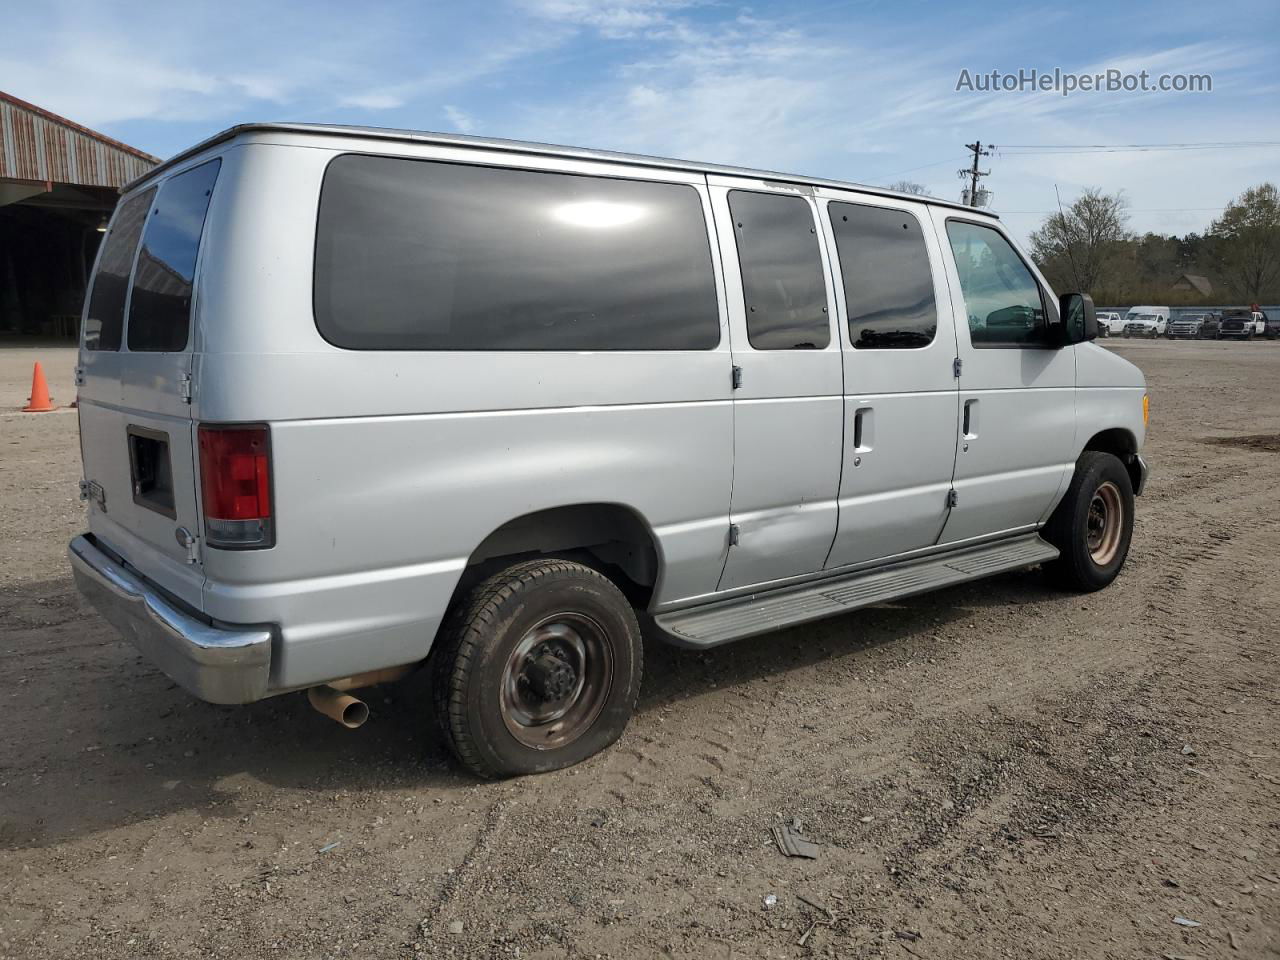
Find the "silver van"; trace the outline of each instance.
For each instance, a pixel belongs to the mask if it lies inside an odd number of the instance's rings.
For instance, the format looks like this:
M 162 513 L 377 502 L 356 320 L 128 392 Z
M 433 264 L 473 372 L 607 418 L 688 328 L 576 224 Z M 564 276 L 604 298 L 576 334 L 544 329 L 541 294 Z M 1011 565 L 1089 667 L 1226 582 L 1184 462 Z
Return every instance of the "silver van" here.
M 351 692 L 427 665 L 440 732 L 465 766 L 483 776 L 553 770 L 585 759 L 618 739 L 638 697 L 644 636 L 699 649 L 1035 564 L 1071 590 L 1098 590 L 1117 576 L 1129 549 L 1147 416 L 1144 378 L 1134 366 L 1097 345 L 1092 301 L 1076 293 L 1057 298 L 996 217 L 984 211 L 847 183 L 546 145 L 384 130 L 275 124 L 235 127 L 169 160 L 127 189 L 107 231 L 85 307 L 77 382 L 89 532 L 69 544 L 77 584 L 107 620 L 195 697 L 228 705 L 304 689 L 322 712 L 355 727 L 368 710 Z

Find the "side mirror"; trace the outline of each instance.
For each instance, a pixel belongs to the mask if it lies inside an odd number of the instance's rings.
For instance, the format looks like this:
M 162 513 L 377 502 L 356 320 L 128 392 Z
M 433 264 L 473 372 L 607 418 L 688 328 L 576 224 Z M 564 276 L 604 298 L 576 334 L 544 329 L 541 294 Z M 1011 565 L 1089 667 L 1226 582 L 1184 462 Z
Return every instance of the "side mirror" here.
M 1094 302 L 1088 294 L 1076 293 L 1067 293 L 1059 297 L 1059 309 L 1063 324 L 1063 343 L 1074 344 L 1094 340 L 1099 335 Z

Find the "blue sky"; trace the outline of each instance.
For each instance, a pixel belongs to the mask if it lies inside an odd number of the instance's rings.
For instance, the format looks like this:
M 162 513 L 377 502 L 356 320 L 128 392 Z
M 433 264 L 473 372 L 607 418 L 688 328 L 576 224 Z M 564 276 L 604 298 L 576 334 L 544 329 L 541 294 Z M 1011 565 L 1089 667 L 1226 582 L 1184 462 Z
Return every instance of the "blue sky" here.
M 958 197 L 965 142 L 1066 145 L 1280 140 L 1280 4 L 1269 2 L 965 4 L 795 2 L 775 5 L 669 0 L 510 0 L 493 3 L 376 3 L 224 2 L 151 4 L 54 0 L 7 11 L 0 43 L 0 88 L 163 157 L 237 121 L 282 120 L 370 124 L 510 137 L 747 165 L 880 184 L 907 177 L 946 197 Z M 1032 154 L 1009 147 L 984 162 L 995 206 L 1023 237 L 1055 206 L 1055 183 L 1067 203 L 1087 185 L 1126 191 L 1135 229 L 1177 233 L 1204 228 L 1225 203 L 1251 184 L 1280 180 L 1280 147 L 1151 152 Z M 1085 73 L 1115 69 L 1213 74 L 1212 93 L 978 93 L 955 90 L 959 73 L 1056 68 Z

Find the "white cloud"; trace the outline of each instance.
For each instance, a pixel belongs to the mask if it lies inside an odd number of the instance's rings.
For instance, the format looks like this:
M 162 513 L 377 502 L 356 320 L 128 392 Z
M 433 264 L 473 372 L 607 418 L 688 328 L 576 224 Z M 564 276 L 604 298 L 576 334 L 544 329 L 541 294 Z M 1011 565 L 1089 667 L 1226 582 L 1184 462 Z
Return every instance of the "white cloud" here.
M 302 120 L 350 121 L 365 112 L 392 126 L 445 125 L 464 132 L 476 129 L 476 115 L 495 134 L 884 183 L 907 175 L 940 196 L 957 197 L 965 142 L 1070 143 L 1280 139 L 1280 116 L 1272 109 L 1277 79 L 1262 28 L 1249 35 L 1225 23 L 1212 30 L 1177 12 L 1148 30 L 1151 12 L 1116 12 L 1094 42 L 1073 42 L 1086 34 L 1069 11 L 1035 6 L 987 20 L 978 31 L 952 30 L 956 14 L 900 18 L 862 8 L 773 6 L 746 12 L 711 0 L 502 0 L 497 13 L 479 19 L 466 7 L 436 4 L 316 11 L 303 0 L 261 6 L 260 0 L 171 0 L 166 18 L 125 16 L 120 0 L 46 0 L 46 5 L 14 8 L 0 37 L 0 75 L 7 91 L 161 154 L 215 129 L 265 114 Z M 1033 225 L 1060 185 L 1065 200 L 1085 185 L 1129 189 L 1137 229 L 1185 230 L 1196 208 L 1221 205 L 1249 184 L 1275 177 L 1275 150 L 1211 153 L 1020 156 L 1000 152 L 989 161 L 997 204 Z M 1211 95 L 956 93 L 958 71 L 1057 66 L 1078 72 L 1115 69 L 1214 73 Z M 1047 60 L 1059 51 L 1083 50 L 1082 63 Z M 1144 42 L 1154 36 L 1195 36 L 1199 42 Z M 1063 43 L 1043 47 L 1046 28 L 1062 34 Z
M 473 132 L 475 125 L 473 118 L 465 112 L 455 106 L 446 104 L 443 109 L 448 120 L 456 130 L 464 134 Z
M 630 106 L 641 109 L 653 108 L 659 106 L 665 102 L 662 93 L 650 86 L 642 84 L 632 87 L 627 94 L 627 100 Z
M 1024 47 L 1029 24 L 1005 23 L 937 47 L 937 56 L 921 61 L 916 36 L 829 31 L 743 15 L 712 30 L 668 12 L 664 31 L 649 36 L 645 54 L 616 66 L 611 77 L 566 102 L 523 104 L 513 120 L 521 137 L 810 174 L 860 182 L 886 183 L 908 170 L 937 196 L 958 197 L 957 169 L 966 164 L 963 144 L 975 138 L 1016 143 L 1114 143 L 1277 138 L 1280 126 L 1253 109 L 1173 94 L 957 94 L 954 85 L 961 66 L 988 71 L 1004 57 L 991 50 Z M 1211 207 L 1227 202 L 1231 193 L 1267 177 L 1263 162 L 1276 154 L 1260 151 L 1252 155 L 1097 154 L 1035 158 L 998 155 L 987 163 L 998 208 L 1038 210 L 1052 206 L 1055 182 L 1068 194 L 1093 184 L 1112 191 L 1131 187 L 1135 228 L 1185 232 L 1189 220 L 1204 225 L 1213 214 L 1165 209 Z M 1061 67 L 1076 71 L 1214 72 L 1215 92 L 1244 82 L 1241 66 L 1257 62 L 1258 51 L 1236 43 L 1206 42 L 1160 48 L 1131 44 L 1124 55 Z M 1044 214 L 1011 215 L 1019 233 L 1029 232 Z M 1030 58 L 1026 66 L 1047 66 Z
M 692 4 L 679 0 L 524 0 L 522 6 L 531 13 L 543 19 L 571 24 L 576 26 L 593 28 L 608 38 L 619 38 L 670 26 L 670 14 Z
M 384 110 L 396 108 L 404 105 L 405 101 L 403 97 L 393 93 L 385 92 L 372 91 L 361 94 L 346 95 L 339 99 L 339 105 L 370 110 Z

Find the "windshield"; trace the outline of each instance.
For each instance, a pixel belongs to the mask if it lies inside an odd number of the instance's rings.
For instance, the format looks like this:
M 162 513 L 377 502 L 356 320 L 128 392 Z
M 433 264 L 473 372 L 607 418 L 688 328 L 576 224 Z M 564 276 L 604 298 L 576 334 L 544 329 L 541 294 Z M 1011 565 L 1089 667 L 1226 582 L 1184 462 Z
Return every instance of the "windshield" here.
M 1157 318 L 1152 314 L 1141 314 L 1136 317 L 1137 322 L 1155 322 Z

